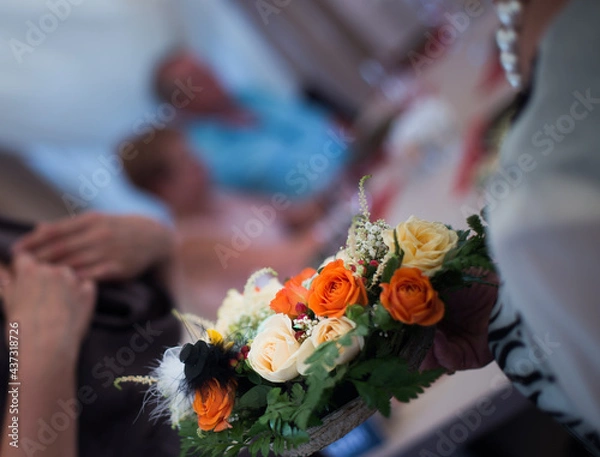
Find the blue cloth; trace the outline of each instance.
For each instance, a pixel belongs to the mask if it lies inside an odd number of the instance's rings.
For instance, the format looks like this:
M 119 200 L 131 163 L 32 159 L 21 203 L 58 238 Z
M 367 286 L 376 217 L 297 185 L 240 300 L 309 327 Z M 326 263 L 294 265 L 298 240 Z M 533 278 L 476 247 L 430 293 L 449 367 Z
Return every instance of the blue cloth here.
M 237 102 L 256 117 L 256 121 L 246 126 L 231 125 L 215 120 L 193 121 L 185 127 L 186 136 L 192 147 L 207 167 L 215 183 L 223 188 L 269 194 L 282 193 L 292 199 L 305 198 L 324 190 L 336 179 L 349 159 L 349 147 L 336 133 L 336 128 L 325 111 L 306 102 L 280 99 L 258 91 L 246 91 L 237 95 Z

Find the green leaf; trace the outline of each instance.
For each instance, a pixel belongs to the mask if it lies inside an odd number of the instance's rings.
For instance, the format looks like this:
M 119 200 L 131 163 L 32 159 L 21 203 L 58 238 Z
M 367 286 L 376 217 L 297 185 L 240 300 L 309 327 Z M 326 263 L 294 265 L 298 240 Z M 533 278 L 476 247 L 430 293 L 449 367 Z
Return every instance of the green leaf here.
M 261 445 L 260 448 L 261 453 L 263 457 L 268 457 L 270 453 L 270 442 L 267 440 L 263 440 Z
M 354 384 L 359 394 L 370 408 L 375 408 L 385 417 L 389 417 L 391 413 L 391 397 L 389 393 L 383 389 L 375 388 L 367 383 L 365 382 L 355 381 Z
M 330 341 L 319 345 L 315 351 L 305 362 L 310 365 L 307 371 L 307 375 L 317 376 L 322 379 L 328 378 L 329 368 L 334 366 L 335 362 L 339 355 L 339 350 L 335 341 Z
M 403 325 L 401 322 L 395 321 L 389 313 L 381 303 L 378 303 L 377 306 L 374 306 L 373 313 L 373 322 L 378 329 L 385 332 L 394 330 L 398 330 L 402 329 Z
M 249 390 L 236 401 L 236 408 L 243 409 L 258 409 L 263 407 L 267 405 L 267 397 L 269 393 L 273 388 L 269 386 L 265 385 L 257 385 Z
M 259 439 L 251 443 L 248 449 L 252 457 L 256 457 L 258 454 L 258 452 L 260 452 L 262 444 Z
M 263 383 L 263 379 L 257 373 L 252 370 L 250 370 L 247 372 L 247 376 L 249 380 L 249 381 L 256 385 L 260 385 Z
M 384 268 L 381 278 L 381 283 L 389 283 L 391 280 L 395 272 L 401 267 L 401 260 L 397 255 L 393 255 L 387 262 Z
M 384 415 L 389 415 L 389 401 L 392 396 L 403 402 L 416 398 L 423 392 L 423 388 L 428 386 L 444 372 L 440 370 L 436 370 L 423 372 L 411 371 L 405 361 L 397 357 L 388 357 L 390 358 L 370 359 L 359 363 L 350 370 L 348 376 L 355 386 L 360 395 L 370 407 L 376 408 Z
M 473 215 L 467 218 L 467 223 L 468 225 L 477 235 L 482 236 L 485 234 L 485 227 L 484 227 L 480 217 L 477 215 Z
M 394 228 L 393 232 L 394 236 L 395 254 L 398 258 L 401 266 L 404 256 L 404 251 L 400 248 L 400 244 L 398 241 L 397 232 Z
M 367 309 L 365 306 L 361 305 L 352 305 L 347 307 L 345 314 L 346 317 L 355 322 L 359 321 L 366 313 L 367 315 Z
M 406 385 L 402 386 L 395 386 L 392 390 L 394 397 L 401 402 L 408 402 L 413 399 L 417 398 L 419 394 L 423 393 L 424 388 L 428 387 L 446 372 L 440 368 L 435 370 L 429 370 L 421 372 L 416 372 L 410 373 L 405 377 Z

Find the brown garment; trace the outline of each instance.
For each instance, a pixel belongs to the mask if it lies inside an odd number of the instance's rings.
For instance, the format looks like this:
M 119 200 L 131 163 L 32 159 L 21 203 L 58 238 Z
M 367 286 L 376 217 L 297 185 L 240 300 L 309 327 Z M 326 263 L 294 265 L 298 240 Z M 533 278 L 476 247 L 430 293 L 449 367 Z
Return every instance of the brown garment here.
M 163 423 L 154 424 L 148 417 L 148 411 L 141 411 L 145 387 L 129 383 L 123 384 L 121 392 L 112 385 L 117 376 L 147 374 L 166 347 L 177 345 L 180 334 L 180 325 L 172 313 L 172 302 L 166 291 L 154 281 L 150 271 L 138 279 L 124 283 L 106 283 L 99 286 L 97 307 L 90 330 L 83 344 L 78 369 L 78 395 L 81 406 L 79 421 L 79 457 L 179 456 L 179 440 L 175 431 Z M 11 222 L 0 217 L 0 262 L 10 262 L 10 246 L 18 237 L 31 230 L 31 226 Z M 3 368 L 0 373 L 0 406 L 3 414 L 6 400 L 8 365 L 4 316 L 0 305 L 0 362 Z M 56 407 L 58 413 L 70 408 L 63 404 Z M 25 437 L 21 437 L 21 445 L 25 444 Z M 74 399 L 64 399 L 67 404 Z

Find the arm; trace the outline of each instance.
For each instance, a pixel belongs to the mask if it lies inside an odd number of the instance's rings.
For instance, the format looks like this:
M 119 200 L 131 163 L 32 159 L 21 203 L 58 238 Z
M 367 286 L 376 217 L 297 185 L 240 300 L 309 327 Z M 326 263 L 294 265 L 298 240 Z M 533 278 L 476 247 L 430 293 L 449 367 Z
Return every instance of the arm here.
M 14 253 L 29 252 L 39 261 L 68 266 L 76 271 L 79 276 L 85 279 L 102 280 L 123 280 L 130 279 L 152 267 L 158 267 L 159 271 L 167 269 L 174 247 L 174 238 L 171 230 L 153 219 L 139 216 L 119 216 L 90 212 L 73 218 L 69 218 L 55 223 L 42 223 L 31 233 L 22 238 L 14 247 Z
M 60 411 L 60 401 L 67 401 L 76 396 L 76 368 L 81 342 L 87 330 L 94 309 L 95 291 L 91 282 L 79 280 L 71 270 L 65 267 L 53 267 L 40 264 L 26 254 L 16 257 L 13 276 L 2 270 L 2 292 L 7 323 L 7 335 L 18 322 L 18 383 L 18 414 L 19 434 L 18 447 L 4 432 L 1 437 L 0 454 L 7 457 L 19 457 L 32 454 L 35 450 L 43 450 L 43 455 L 49 457 L 75 457 L 77 453 L 77 420 L 69 417 L 66 423 L 61 423 L 54 437 L 46 436 L 40 440 L 42 423 L 52 424 Z M 16 413 L 7 404 L 7 409 L 3 413 L 3 430 L 7 430 Z

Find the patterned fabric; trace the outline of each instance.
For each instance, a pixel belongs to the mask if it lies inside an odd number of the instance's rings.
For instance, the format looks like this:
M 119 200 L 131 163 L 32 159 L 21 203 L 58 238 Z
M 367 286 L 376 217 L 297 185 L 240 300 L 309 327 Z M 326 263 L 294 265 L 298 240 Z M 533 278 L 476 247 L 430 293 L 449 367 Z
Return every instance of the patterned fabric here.
M 490 240 L 504 284 L 499 301 L 491 317 L 489 338 L 492 351 L 501 367 L 519 390 L 540 408 L 562 424 L 584 443 L 593 454 L 600 456 L 600 357 L 600 313 L 598 284 L 600 233 L 600 137 L 600 63 L 594 43 L 600 43 L 600 3 L 596 0 L 571 0 L 549 26 L 541 44 L 530 97 L 506 138 L 501 150 L 499 170 L 488 185 Z
M 489 337 L 490 348 L 499 366 L 519 391 L 539 408 L 564 426 L 575 436 L 580 439 L 593 455 L 600 455 L 600 434 L 577 414 L 562 388 L 558 384 L 551 368 L 547 362 L 547 358 L 560 345 L 547 336 L 532 335 L 520 314 L 510 305 L 509 297 L 501 297 L 493 309 L 490 320 Z

